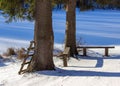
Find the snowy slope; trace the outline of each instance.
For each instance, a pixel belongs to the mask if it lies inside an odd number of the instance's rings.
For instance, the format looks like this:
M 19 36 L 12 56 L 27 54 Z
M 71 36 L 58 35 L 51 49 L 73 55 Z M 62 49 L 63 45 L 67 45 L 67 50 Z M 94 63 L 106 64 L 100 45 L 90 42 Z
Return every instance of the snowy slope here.
M 108 45 L 114 44 L 116 45 L 120 44 L 120 25 L 120 11 L 108 10 L 96 10 L 94 11 L 89 11 L 81 12 L 77 11 L 76 14 L 76 20 L 77 34 L 77 38 L 82 37 L 87 44 Z M 0 38 L 14 39 L 25 40 L 29 40 L 27 41 L 33 40 L 34 26 L 34 22 L 22 21 L 24 22 L 13 22 L 8 24 L 4 23 L 5 19 L 1 16 L 0 17 Z M 65 11 L 61 11 L 57 10 L 59 11 L 53 11 L 53 26 L 55 37 L 55 43 L 60 44 L 64 42 L 64 37 L 65 39 L 64 33 L 65 35 L 66 21 L 66 15 Z
M 81 12 L 77 11 L 76 14 L 76 22 L 77 34 L 77 38 L 78 40 L 81 36 L 86 43 L 87 44 L 92 45 L 90 44 L 95 45 L 114 45 L 112 44 L 119 45 L 120 43 L 120 28 L 119 30 L 120 26 L 120 11 L 108 10 L 109 11 L 103 10 L 97 10 L 93 11 L 89 11 Z M 53 26 L 55 34 L 55 43 L 63 43 L 64 39 L 65 30 L 66 26 L 65 27 L 66 22 L 66 18 L 64 17 L 66 17 L 65 12 L 60 12 L 58 11 L 56 12 L 57 11 L 53 12 Z

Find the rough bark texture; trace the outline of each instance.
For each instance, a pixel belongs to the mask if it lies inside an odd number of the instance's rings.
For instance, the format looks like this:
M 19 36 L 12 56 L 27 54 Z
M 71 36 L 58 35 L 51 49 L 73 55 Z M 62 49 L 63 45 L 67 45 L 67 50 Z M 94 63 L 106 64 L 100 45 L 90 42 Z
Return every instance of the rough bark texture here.
M 70 47 L 70 56 L 74 56 L 74 53 L 75 55 L 79 53 L 77 53 L 76 44 L 76 9 L 75 11 L 76 5 L 76 0 L 68 0 L 66 10 L 67 11 L 66 16 L 66 34 L 65 43 L 65 47 Z
M 34 71 L 45 70 L 54 70 L 53 55 L 53 47 L 54 39 L 52 25 L 52 15 L 51 4 L 51 0 L 36 0 L 35 7 L 35 34 L 34 32 L 35 38 L 34 36 L 35 40 L 35 53 L 34 57 L 32 61 L 32 63 L 29 68 L 29 71 L 33 71 L 36 70 Z

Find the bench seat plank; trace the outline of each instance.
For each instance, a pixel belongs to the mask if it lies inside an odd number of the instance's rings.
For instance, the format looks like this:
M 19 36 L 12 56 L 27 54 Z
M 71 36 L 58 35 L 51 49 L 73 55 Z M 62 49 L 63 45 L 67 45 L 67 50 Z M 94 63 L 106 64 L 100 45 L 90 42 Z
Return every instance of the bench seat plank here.
M 77 48 L 116 48 L 113 46 L 77 46 Z
M 105 56 L 110 56 L 108 55 L 109 51 L 109 48 L 116 48 L 113 46 L 90 46 L 86 45 L 86 47 L 84 44 L 83 46 L 79 46 L 76 48 L 82 48 L 83 50 L 83 55 L 86 56 L 87 54 L 87 49 L 90 48 L 101 48 L 105 49 Z
M 69 52 L 70 51 L 70 47 L 66 47 L 63 53 L 63 55 L 67 55 Z

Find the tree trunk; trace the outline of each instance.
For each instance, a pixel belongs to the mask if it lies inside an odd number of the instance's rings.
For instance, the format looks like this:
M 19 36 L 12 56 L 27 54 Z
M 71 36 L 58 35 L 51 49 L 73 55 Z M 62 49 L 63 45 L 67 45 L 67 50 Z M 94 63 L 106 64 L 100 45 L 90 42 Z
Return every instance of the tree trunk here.
M 51 0 L 36 0 L 35 7 L 35 30 L 34 34 L 35 38 L 34 36 L 35 40 L 35 52 L 34 57 L 31 64 L 29 68 L 29 71 L 33 71 L 46 70 L 54 70 L 53 55 L 53 51 L 54 39 L 52 25 L 52 13 L 51 4 Z
M 67 11 L 66 16 L 66 34 L 65 43 L 65 47 L 70 47 L 70 56 L 74 56 L 75 53 L 75 55 L 78 54 L 76 47 L 76 9 L 75 11 L 76 5 L 76 0 L 68 0 L 66 10 Z

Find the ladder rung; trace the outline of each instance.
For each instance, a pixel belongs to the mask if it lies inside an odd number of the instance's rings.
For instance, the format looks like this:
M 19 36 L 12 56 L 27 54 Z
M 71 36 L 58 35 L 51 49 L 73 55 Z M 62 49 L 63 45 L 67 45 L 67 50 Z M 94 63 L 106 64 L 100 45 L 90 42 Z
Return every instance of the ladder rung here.
M 21 65 L 20 71 L 17 73 L 22 74 L 28 71 L 28 67 L 29 67 L 32 60 L 34 53 L 35 49 L 34 45 L 35 47 L 35 41 L 31 41 L 30 44 L 29 48 L 27 50 L 26 54 L 26 58 L 24 58 L 24 60 L 22 64 Z M 28 64 L 27 67 L 27 69 L 23 69 L 26 64 Z M 30 59 L 30 61 L 27 61 L 26 63 L 26 61 L 29 57 Z
M 26 62 L 21 65 L 29 64 L 31 62 Z
M 31 55 L 27 55 L 29 56 L 33 56 L 35 54 L 29 54 Z
M 36 48 L 34 47 L 30 47 L 32 48 L 28 48 L 28 50 L 34 50 Z
M 35 41 L 30 41 L 30 43 L 35 43 Z
M 27 69 L 23 69 L 25 70 L 22 70 L 18 72 L 19 74 L 27 72 Z

